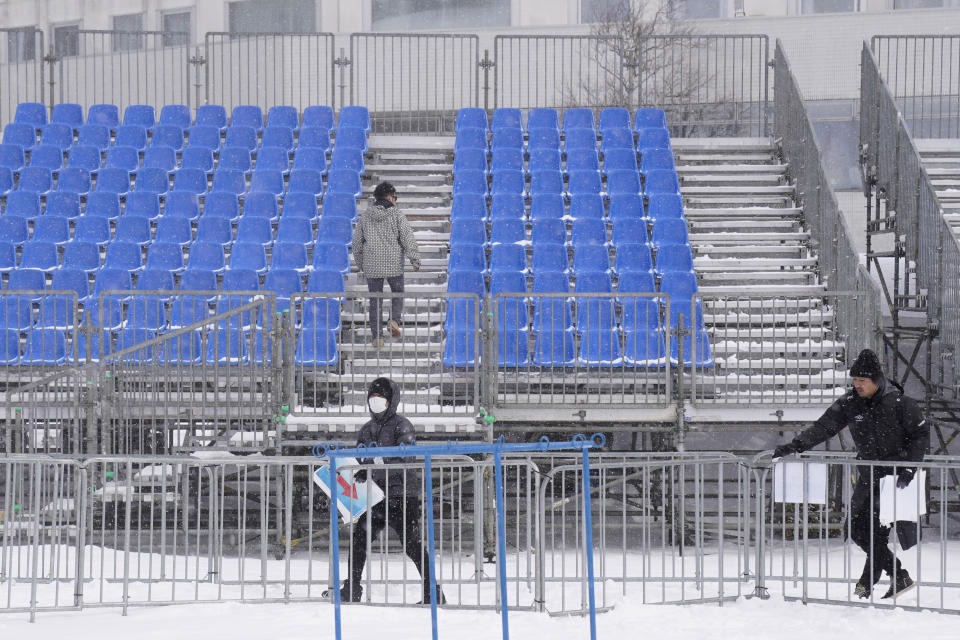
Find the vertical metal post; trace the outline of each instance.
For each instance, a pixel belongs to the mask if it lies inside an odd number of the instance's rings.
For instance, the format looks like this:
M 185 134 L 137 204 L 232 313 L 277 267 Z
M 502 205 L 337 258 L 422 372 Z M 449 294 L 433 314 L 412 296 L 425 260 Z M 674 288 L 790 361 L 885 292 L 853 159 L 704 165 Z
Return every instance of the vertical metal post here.
M 339 70 L 340 82 L 339 86 L 340 90 L 340 101 L 337 107 L 341 108 L 348 104 L 352 104 L 354 99 L 352 81 L 350 87 L 349 102 L 347 102 L 345 97 L 346 87 L 345 73 L 346 67 L 352 63 L 351 59 L 345 55 L 345 49 L 341 47 L 339 56 L 333 60 L 334 66 Z M 351 45 L 352 47 L 352 38 Z
M 340 586 L 339 555 L 338 515 L 337 474 L 337 457 L 332 452 L 329 456 L 328 483 L 330 490 L 330 536 L 331 540 L 330 557 L 332 572 L 332 582 L 331 589 L 333 597 L 335 629 L 335 640 L 341 640 L 341 609 Z
M 502 453 L 498 450 L 494 452 L 495 497 L 496 505 L 497 551 L 498 584 L 500 596 L 500 605 L 502 628 L 502 640 L 509 640 L 508 606 L 506 573 L 505 524 L 505 513 L 503 493 Z
M 432 458 L 429 454 L 424 456 L 424 476 L 426 501 L 427 529 L 429 566 L 429 588 L 431 608 L 431 627 L 433 640 L 438 640 L 437 611 L 437 601 L 438 597 L 436 575 L 436 563 L 434 529 L 433 499 L 432 488 Z
M 194 86 L 196 94 L 196 107 L 207 102 L 201 98 L 201 91 L 207 83 L 201 82 L 201 77 L 200 68 L 205 67 L 207 60 L 202 54 L 199 46 L 195 48 L 195 52 L 193 56 L 188 58 L 188 74 L 190 65 L 196 68 L 194 75 Z M 209 97 L 209 91 L 207 91 L 207 100 Z M 204 77 L 209 78 L 208 74 Z
M 479 63 L 480 68 L 483 70 L 483 105 L 485 110 L 489 111 L 491 109 L 489 99 L 490 85 L 489 81 L 490 77 L 490 70 L 496 67 L 495 61 L 490 59 L 489 54 L 489 49 L 484 49 L 484 58 Z
M 676 445 L 679 452 L 685 451 L 685 420 L 684 397 L 684 338 L 686 334 L 686 329 L 684 323 L 684 315 L 682 312 L 678 314 L 677 329 L 677 381 L 676 432 Z
M 589 448 L 582 448 L 582 481 L 584 497 L 585 541 L 587 576 L 587 585 L 591 640 L 596 640 L 596 607 L 594 585 L 593 541 L 590 484 L 590 477 Z
M 54 44 L 51 41 L 47 56 L 43 57 L 43 62 L 49 66 L 49 77 L 48 81 L 49 91 L 49 108 L 52 112 L 53 107 L 57 102 L 55 95 L 55 65 L 60 59 L 55 52 Z M 40 92 L 42 100 L 42 88 Z

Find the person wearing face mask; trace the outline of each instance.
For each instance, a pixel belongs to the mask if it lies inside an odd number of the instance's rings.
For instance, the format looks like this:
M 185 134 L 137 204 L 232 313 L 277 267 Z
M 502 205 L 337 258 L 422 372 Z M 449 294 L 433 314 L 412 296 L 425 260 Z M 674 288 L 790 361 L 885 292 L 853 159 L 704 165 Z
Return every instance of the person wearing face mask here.
M 373 465 L 368 475 L 367 469 L 360 469 L 353 475 L 357 481 L 366 480 L 368 476 L 384 490 L 385 499 L 374 506 L 359 519 L 353 530 L 352 548 L 349 560 L 349 576 L 341 588 L 341 601 L 346 602 L 358 602 L 362 596 L 362 574 L 366 559 L 367 522 L 371 528 L 371 539 L 375 539 L 387 524 L 404 542 L 406 555 L 412 560 L 423 580 L 423 597 L 421 604 L 431 603 L 429 584 L 429 556 L 421 531 L 421 487 L 419 475 L 414 469 L 388 471 Z M 383 447 L 415 444 L 415 431 L 410 421 L 397 413 L 400 395 L 399 386 L 389 378 L 381 377 L 372 381 L 368 388 L 367 403 L 372 418 L 361 427 L 356 444 L 367 446 L 374 444 Z M 411 462 L 408 458 L 383 458 L 384 462 Z M 438 604 L 445 604 L 445 597 L 437 584 Z M 365 460 L 361 463 L 370 464 L 372 460 Z
M 886 378 L 877 355 L 868 348 L 859 354 L 850 371 L 854 389 L 840 398 L 811 426 L 788 443 L 777 447 L 773 453 L 774 459 L 811 449 L 848 427 L 856 447 L 858 459 L 900 462 L 921 462 L 929 447 L 929 429 L 917 403 L 902 393 L 902 389 Z M 866 554 L 864 569 L 853 593 L 867 599 L 884 571 L 891 576 L 891 584 L 883 598 L 888 598 L 914 587 L 914 582 L 888 547 L 890 529 L 879 521 L 879 490 L 881 477 L 895 473 L 899 489 L 908 486 L 915 472 L 913 466 L 871 467 L 858 465 L 858 476 L 851 500 L 849 513 L 851 538 Z

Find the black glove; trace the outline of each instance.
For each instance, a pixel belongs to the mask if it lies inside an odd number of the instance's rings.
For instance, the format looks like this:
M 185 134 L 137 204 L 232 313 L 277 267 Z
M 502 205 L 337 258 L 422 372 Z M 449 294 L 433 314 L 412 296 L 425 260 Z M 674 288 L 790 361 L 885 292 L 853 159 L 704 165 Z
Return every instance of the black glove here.
M 355 482 L 365 482 L 367 479 L 367 471 L 364 467 L 359 469 L 355 470 L 353 474 L 353 478 Z
M 794 454 L 799 452 L 799 451 L 795 444 L 793 442 L 780 445 L 775 448 L 772 456 L 774 459 L 783 457 Z
M 904 467 L 898 469 L 897 476 L 897 488 L 902 489 L 906 488 L 909 485 L 913 478 L 915 473 L 915 468 Z

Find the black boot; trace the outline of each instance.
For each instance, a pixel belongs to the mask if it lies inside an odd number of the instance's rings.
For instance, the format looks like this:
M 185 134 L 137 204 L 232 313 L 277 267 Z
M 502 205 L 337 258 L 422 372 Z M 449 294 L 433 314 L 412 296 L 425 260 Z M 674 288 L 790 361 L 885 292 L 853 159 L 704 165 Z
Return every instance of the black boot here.
M 429 584 L 425 584 L 424 587 L 422 600 L 417 604 L 431 604 L 432 602 L 429 586 Z M 436 587 L 436 591 L 438 595 L 437 602 L 438 605 L 446 605 L 446 599 L 442 591 L 440 583 L 438 583 Z
M 359 581 L 355 582 L 348 580 L 344 582 L 342 587 L 340 590 L 340 596 L 341 602 L 358 602 L 361 600 L 363 591 L 362 586 Z M 321 593 L 321 597 L 333 600 L 333 595 L 330 590 L 326 590 Z
M 914 587 L 915 583 L 906 570 L 901 569 L 896 572 L 896 577 L 891 579 L 891 584 L 888 590 L 882 597 L 882 599 L 888 599 L 893 597 L 895 593 L 898 597 L 904 592 Z

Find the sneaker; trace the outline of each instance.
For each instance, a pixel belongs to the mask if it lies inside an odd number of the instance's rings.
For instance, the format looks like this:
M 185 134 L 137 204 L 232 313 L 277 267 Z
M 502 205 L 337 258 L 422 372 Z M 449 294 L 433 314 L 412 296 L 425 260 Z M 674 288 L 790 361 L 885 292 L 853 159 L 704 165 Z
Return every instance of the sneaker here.
M 397 322 L 391 319 L 388 323 L 388 327 L 392 336 L 395 338 L 399 338 L 402 336 L 402 332 Z
M 361 600 L 363 591 L 361 583 L 354 584 L 349 579 L 343 583 L 343 585 L 340 591 L 340 596 L 341 602 L 358 602 Z M 322 592 L 321 597 L 331 600 L 333 599 L 332 591 L 328 589 Z
M 384 340 L 381 338 L 374 338 L 372 342 L 372 346 L 375 348 L 380 348 L 384 346 Z
M 858 581 L 854 590 L 854 594 L 860 598 L 863 599 L 869 598 L 872 590 L 871 587 L 864 584 Z
M 895 593 L 899 596 L 914 587 L 915 583 L 905 569 L 897 572 L 896 579 L 891 581 L 891 585 L 887 591 L 882 597 L 882 599 L 888 599 L 893 597 Z

